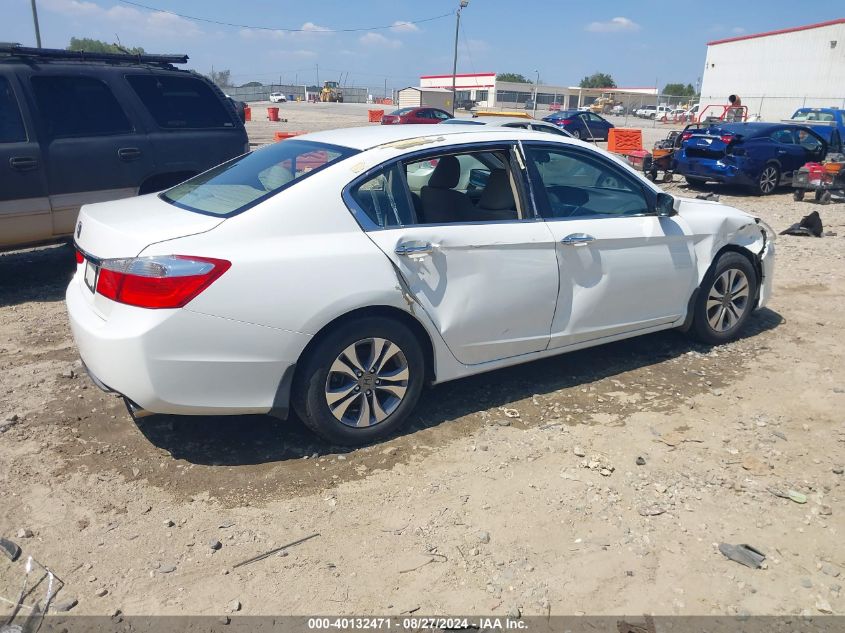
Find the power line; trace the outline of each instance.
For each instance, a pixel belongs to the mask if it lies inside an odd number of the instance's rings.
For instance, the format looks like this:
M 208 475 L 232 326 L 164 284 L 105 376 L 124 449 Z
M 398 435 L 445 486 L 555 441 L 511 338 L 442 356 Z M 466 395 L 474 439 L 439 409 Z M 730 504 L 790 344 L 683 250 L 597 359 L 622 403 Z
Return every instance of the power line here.
M 390 25 L 369 27 L 332 29 L 319 27 L 307 28 L 281 28 L 231 23 L 217 20 L 184 14 L 151 6 L 130 0 L 117 0 L 121 3 L 138 7 L 151 11 L 160 12 L 190 20 L 218 25 L 255 30 L 276 31 L 295 33 L 345 33 L 394 29 L 396 25 Z M 411 21 L 402 21 L 400 26 L 406 24 L 416 25 L 441 19 L 452 16 L 451 12 L 437 16 Z

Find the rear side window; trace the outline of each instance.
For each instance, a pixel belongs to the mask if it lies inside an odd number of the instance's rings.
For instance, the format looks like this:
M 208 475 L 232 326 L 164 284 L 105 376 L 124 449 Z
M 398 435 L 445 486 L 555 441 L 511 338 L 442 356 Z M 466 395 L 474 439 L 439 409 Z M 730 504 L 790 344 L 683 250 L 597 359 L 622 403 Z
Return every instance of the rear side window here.
M 8 81 L 5 77 L 0 77 L 0 143 L 22 142 L 27 140 L 26 134 L 18 104 L 14 94 Z
M 306 141 L 286 140 L 271 145 L 218 166 L 183 183 L 161 194 L 162 199 L 182 208 L 205 214 L 227 217 L 246 210 L 317 171 L 358 152 L 354 149 Z
M 352 191 L 352 197 L 373 223 L 382 228 L 391 228 L 415 223 L 414 213 L 410 203 L 400 169 L 398 165 L 394 165 L 379 172 L 374 176 L 356 186 Z
M 38 76 L 32 78 L 33 93 L 46 131 L 51 138 L 99 136 L 124 134 L 133 132 L 132 126 L 108 85 L 99 79 L 81 76 Z
M 166 129 L 195 129 L 229 127 L 234 127 L 233 119 L 217 95 L 207 83 L 195 77 L 152 75 L 128 75 L 126 79 L 150 113 L 159 127 Z

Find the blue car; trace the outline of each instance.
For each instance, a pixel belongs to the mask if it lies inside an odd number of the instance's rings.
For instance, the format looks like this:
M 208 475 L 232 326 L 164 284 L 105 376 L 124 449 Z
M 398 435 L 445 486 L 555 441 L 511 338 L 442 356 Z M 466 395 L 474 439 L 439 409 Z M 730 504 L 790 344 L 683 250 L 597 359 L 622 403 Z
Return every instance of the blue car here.
M 837 108 L 814 108 L 808 107 L 799 109 L 791 116 L 791 121 L 800 124 L 806 125 L 818 133 L 829 142 L 830 151 L 838 151 L 833 149 L 845 139 L 845 111 Z
M 550 122 L 570 133 L 573 137 L 586 140 L 607 140 L 609 131 L 614 125 L 602 117 L 594 113 L 575 110 L 561 110 L 543 118 L 543 121 Z
M 821 162 L 828 151 L 828 144 L 822 136 L 807 126 L 782 123 L 749 122 L 720 124 L 704 128 L 692 128 L 684 131 L 680 150 L 675 155 L 675 171 L 685 176 L 688 183 L 694 186 L 702 185 L 707 181 L 748 187 L 757 195 L 771 194 L 781 185 L 791 183 L 793 174 L 808 162 Z

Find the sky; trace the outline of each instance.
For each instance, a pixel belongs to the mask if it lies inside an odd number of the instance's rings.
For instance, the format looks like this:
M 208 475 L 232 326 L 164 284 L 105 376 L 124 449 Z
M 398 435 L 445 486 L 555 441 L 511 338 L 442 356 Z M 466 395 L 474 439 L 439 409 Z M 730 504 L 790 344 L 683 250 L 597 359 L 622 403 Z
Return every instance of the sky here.
M 229 69 L 236 86 L 249 81 L 307 84 L 344 78 L 346 85 L 367 86 L 374 93 L 417 84 L 421 74 L 451 74 L 458 0 L 296 0 L 136 0 L 147 8 L 126 0 L 37 0 L 43 47 L 65 48 L 73 35 L 142 47 L 148 52 L 176 52 L 190 55 L 189 67 L 204 72 Z M 457 72 L 517 72 L 550 85 L 577 85 L 581 78 L 594 72 L 608 72 L 620 87 L 662 87 L 668 83 L 694 84 L 701 77 L 707 41 L 807 24 L 845 17 L 845 8 L 836 9 L 834 2 L 802 3 L 799 12 L 795 0 L 752 0 L 718 5 L 657 0 L 552 1 L 472 0 L 462 13 Z M 35 46 L 30 0 L 0 0 L 0 40 Z M 210 21 L 188 19 L 173 14 L 203 18 Z M 334 31 L 386 27 L 375 30 Z M 719 5 L 720 10 L 701 10 Z

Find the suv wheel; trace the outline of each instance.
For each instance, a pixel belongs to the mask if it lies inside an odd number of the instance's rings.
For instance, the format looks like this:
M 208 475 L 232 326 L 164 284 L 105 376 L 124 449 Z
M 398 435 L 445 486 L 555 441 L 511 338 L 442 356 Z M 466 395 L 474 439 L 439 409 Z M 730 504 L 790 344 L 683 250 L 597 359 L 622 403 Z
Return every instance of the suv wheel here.
M 416 335 L 403 324 L 387 318 L 375 317 L 350 322 L 328 334 L 311 352 L 295 386 L 293 406 L 303 422 L 316 433 L 335 444 L 359 446 L 380 440 L 395 431 L 406 419 L 417 403 L 425 380 L 425 363 L 422 349 Z
M 755 269 L 746 257 L 736 252 L 725 252 L 714 264 L 705 276 L 695 303 L 692 330 L 693 334 L 701 341 L 710 344 L 721 344 L 736 339 L 749 316 L 757 294 L 758 281 Z
M 757 195 L 768 195 L 774 193 L 779 184 L 780 178 L 780 169 L 774 164 L 765 165 L 759 176 L 756 184 L 754 188 Z

